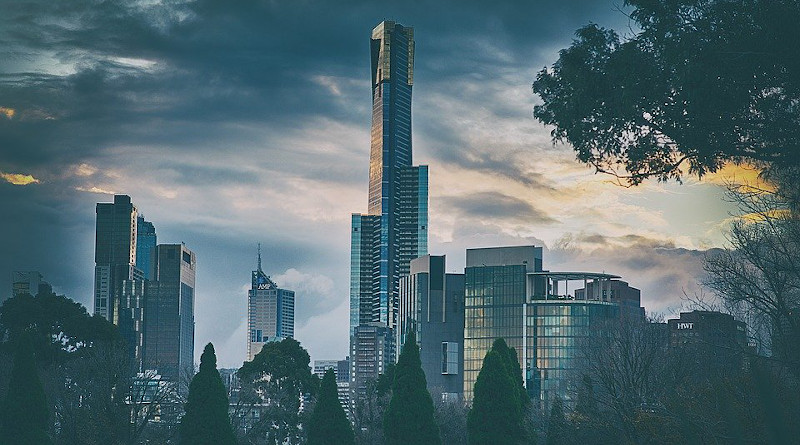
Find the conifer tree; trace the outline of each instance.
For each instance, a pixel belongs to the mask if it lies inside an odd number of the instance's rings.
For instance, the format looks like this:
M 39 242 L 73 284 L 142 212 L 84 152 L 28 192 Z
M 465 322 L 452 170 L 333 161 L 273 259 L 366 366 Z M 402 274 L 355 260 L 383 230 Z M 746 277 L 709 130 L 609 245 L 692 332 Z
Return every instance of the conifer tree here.
M 567 443 L 568 431 L 568 427 L 563 408 L 563 404 L 560 398 L 556 397 L 552 405 L 548 425 L 547 440 L 546 445 L 564 445 Z
M 30 335 L 26 332 L 20 336 L 17 342 L 13 365 L 7 393 L 0 410 L 0 443 L 6 444 L 33 445 L 43 445 L 52 443 L 47 434 L 48 418 L 48 408 L 44 390 L 37 371 Z
M 180 429 L 180 443 L 184 445 L 232 445 L 237 443 L 230 421 L 228 410 L 228 400 L 222 380 L 216 367 L 216 358 L 214 349 L 212 344 L 208 342 L 202 355 L 199 372 L 194 376 L 190 384 L 188 400 L 185 406 L 185 415 L 181 418 Z
M 524 442 L 524 432 L 522 426 L 523 411 L 515 381 L 508 371 L 508 363 L 502 353 L 492 348 L 486 355 L 474 387 L 473 403 L 467 419 L 468 441 L 470 445 L 516 445 Z
M 507 345 L 507 344 L 503 338 L 498 338 L 493 342 L 492 349 L 500 353 L 505 362 L 507 370 L 515 384 L 521 404 L 523 408 L 527 407 L 530 402 L 530 400 L 524 385 L 522 373 L 517 354 L 515 349 Z
M 308 445 L 354 445 L 354 433 L 343 409 L 339 401 L 335 375 L 332 369 L 328 369 L 321 382 L 318 398 L 309 422 L 308 431 Z
M 414 332 L 410 331 L 403 346 L 402 351 L 394 371 L 395 375 L 392 390 L 392 397 L 384 417 L 384 429 L 385 443 L 389 445 L 437 445 L 441 443 L 438 426 L 435 421 L 433 403 L 427 388 L 426 378 L 422 369 L 418 346 Z

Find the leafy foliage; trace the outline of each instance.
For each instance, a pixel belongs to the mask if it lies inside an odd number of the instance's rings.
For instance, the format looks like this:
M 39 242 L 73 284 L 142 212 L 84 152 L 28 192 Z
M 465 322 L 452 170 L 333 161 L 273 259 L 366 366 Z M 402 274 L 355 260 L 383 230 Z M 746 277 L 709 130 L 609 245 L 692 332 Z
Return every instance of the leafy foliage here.
M 221 445 L 236 444 L 236 438 L 232 429 L 228 412 L 228 398 L 216 365 L 216 358 L 214 349 L 212 344 L 208 342 L 201 357 L 200 369 L 191 382 L 189 389 L 188 401 L 185 407 L 185 415 L 181 418 L 180 429 L 180 444 L 207 445 L 217 444 Z
M 688 163 L 688 173 L 699 175 L 715 171 L 727 160 L 800 166 L 800 53 L 796 44 L 800 39 L 800 6 L 796 0 L 705 0 L 671 1 L 627 0 L 626 4 L 633 7 L 630 17 L 641 31 L 626 40 L 613 31 L 592 24 L 578 30 L 576 39 L 570 47 L 561 51 L 557 63 L 539 72 L 532 88 L 544 102 L 534 108 L 534 117 L 553 127 L 553 140 L 572 143 L 580 161 L 590 164 L 599 172 L 612 173 L 634 185 L 651 176 L 660 180 L 680 179 Z
M 328 369 L 321 382 L 317 400 L 313 412 L 309 421 L 307 438 L 309 445 L 354 445 L 354 433 L 345 413 L 339 401 L 335 375 L 332 369 Z
M 421 366 L 419 351 L 414 331 L 410 331 L 406 338 L 394 372 L 394 380 L 392 386 L 392 397 L 384 416 L 384 429 L 385 443 L 390 445 L 413 444 L 425 445 L 429 444 L 436 445 L 440 444 L 439 429 L 435 421 L 433 403 L 427 388 L 426 378 Z
M 47 434 L 49 413 L 45 393 L 38 375 L 32 344 L 29 335 L 23 333 L 18 336 L 13 367 L 7 394 L 0 409 L 0 439 L 5 443 L 27 445 L 49 444 L 51 441 Z
M 472 407 L 467 418 L 468 441 L 470 445 L 499 444 L 520 444 L 524 439 L 524 434 L 522 426 L 523 410 L 515 380 L 508 371 L 508 363 L 503 353 L 491 348 L 485 357 L 474 387 L 474 395 Z

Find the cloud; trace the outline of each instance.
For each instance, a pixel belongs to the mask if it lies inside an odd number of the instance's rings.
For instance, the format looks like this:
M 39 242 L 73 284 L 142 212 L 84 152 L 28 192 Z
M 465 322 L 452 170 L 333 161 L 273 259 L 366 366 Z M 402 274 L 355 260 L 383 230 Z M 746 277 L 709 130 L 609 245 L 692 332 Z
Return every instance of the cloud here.
M 16 112 L 13 108 L 4 107 L 0 107 L 0 114 L 8 119 L 12 119 L 14 116 Z
M 16 185 L 26 185 L 40 183 L 40 180 L 35 178 L 31 175 L 24 174 L 8 173 L 0 172 L 0 178 L 1 178 L 11 184 Z

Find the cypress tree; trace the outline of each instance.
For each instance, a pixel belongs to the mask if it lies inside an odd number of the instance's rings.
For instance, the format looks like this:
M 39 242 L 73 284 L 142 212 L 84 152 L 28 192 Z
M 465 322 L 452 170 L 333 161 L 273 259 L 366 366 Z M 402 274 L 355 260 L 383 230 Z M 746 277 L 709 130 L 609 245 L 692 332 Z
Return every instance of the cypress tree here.
M 48 418 L 48 408 L 44 390 L 37 371 L 30 334 L 24 332 L 17 342 L 13 366 L 9 382 L 9 388 L 1 409 L 2 413 L 0 429 L 0 443 L 9 444 L 29 445 L 52 444 L 47 434 Z
M 212 344 L 208 342 L 202 355 L 199 372 L 194 376 L 190 384 L 188 400 L 185 406 L 185 414 L 180 421 L 180 443 L 186 445 L 192 444 L 197 445 L 232 445 L 237 443 L 230 421 L 228 410 L 228 400 L 222 380 L 216 367 L 216 358 L 214 349 Z
M 309 422 L 308 435 L 308 445 L 354 445 L 354 433 L 343 409 L 339 401 L 335 375 L 332 369 L 328 369 L 322 379 L 318 398 Z
M 515 445 L 524 441 L 524 435 L 522 424 L 523 411 L 515 381 L 508 372 L 508 363 L 501 352 L 491 348 L 485 357 L 474 387 L 474 394 L 472 408 L 468 414 L 467 423 L 468 441 L 470 445 Z
M 516 350 L 508 345 L 503 338 L 498 338 L 493 343 L 492 349 L 493 349 L 500 353 L 505 362 L 507 370 L 515 384 L 518 394 L 519 400 L 523 408 L 528 407 L 530 400 L 524 385 L 522 374 L 522 370 L 520 366 Z
M 392 388 L 392 397 L 384 417 L 384 429 L 385 443 L 389 445 L 437 445 L 441 444 L 438 426 L 435 420 L 433 403 L 427 388 L 426 378 L 422 369 L 418 346 L 414 332 L 410 331 L 407 337 L 394 372 L 395 376 Z

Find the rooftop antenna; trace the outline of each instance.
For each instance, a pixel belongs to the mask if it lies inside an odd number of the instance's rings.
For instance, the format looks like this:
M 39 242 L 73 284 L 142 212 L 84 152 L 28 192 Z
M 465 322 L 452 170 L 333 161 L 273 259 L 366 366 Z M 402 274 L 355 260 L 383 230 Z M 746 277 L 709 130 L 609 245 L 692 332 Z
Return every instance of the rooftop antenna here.
M 258 246 L 258 271 L 262 271 L 261 249 L 261 244 L 259 241 Z

